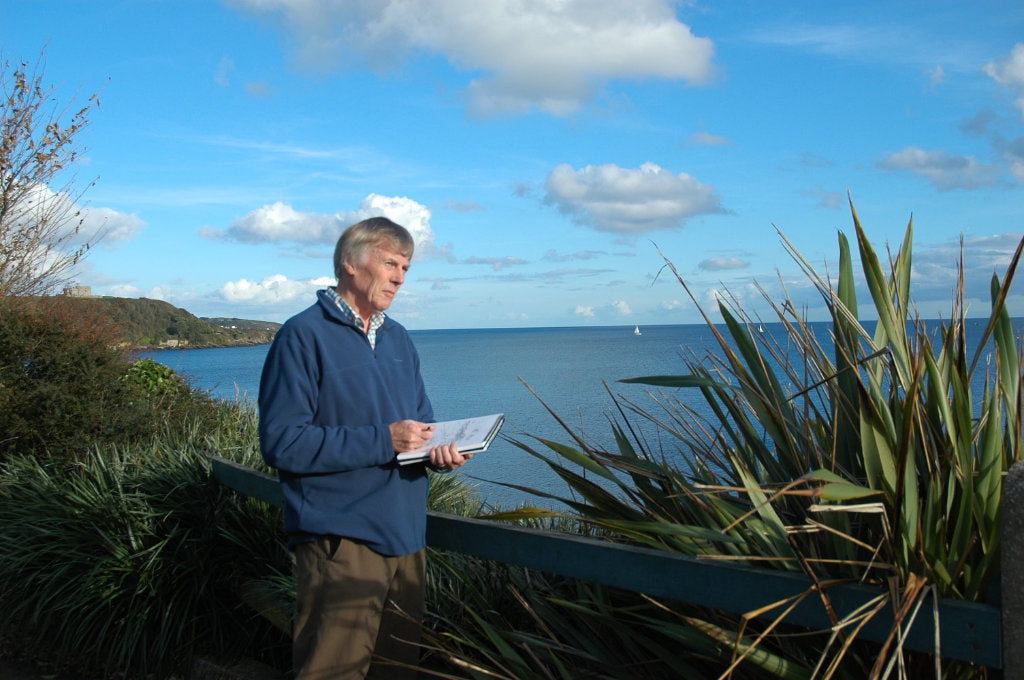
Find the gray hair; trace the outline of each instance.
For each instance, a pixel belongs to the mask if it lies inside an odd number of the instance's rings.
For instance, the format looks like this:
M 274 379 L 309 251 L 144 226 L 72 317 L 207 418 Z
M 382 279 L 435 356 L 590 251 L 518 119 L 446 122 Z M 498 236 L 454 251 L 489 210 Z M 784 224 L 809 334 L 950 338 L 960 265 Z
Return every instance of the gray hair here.
M 338 240 L 333 257 L 335 274 L 340 282 L 346 262 L 365 263 L 373 247 L 386 247 L 410 259 L 412 258 L 415 244 L 412 236 L 407 229 L 384 217 L 374 217 L 359 222 L 348 227 Z

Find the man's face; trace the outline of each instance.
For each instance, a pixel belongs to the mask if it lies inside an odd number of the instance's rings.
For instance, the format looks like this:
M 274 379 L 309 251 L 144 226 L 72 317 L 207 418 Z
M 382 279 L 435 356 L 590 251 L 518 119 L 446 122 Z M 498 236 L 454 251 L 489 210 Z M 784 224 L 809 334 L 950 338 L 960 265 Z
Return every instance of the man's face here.
M 409 258 L 384 246 L 374 246 L 370 251 L 365 263 L 345 262 L 345 268 L 350 277 L 347 281 L 344 289 L 339 291 L 342 296 L 365 321 L 374 313 L 388 309 L 402 284 L 410 265 Z

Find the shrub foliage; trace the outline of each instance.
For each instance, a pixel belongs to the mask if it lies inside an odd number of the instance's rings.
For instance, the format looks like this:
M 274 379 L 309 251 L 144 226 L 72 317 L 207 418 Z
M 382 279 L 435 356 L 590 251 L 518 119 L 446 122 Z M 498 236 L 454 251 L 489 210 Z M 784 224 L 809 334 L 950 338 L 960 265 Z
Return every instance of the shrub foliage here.
M 176 376 L 166 375 L 161 379 L 152 363 L 146 362 L 132 368 L 130 354 L 116 346 L 117 329 L 103 313 L 73 304 L 64 297 L 48 298 L 8 299 L 0 303 L 0 458 L 17 453 L 45 459 L 75 457 L 97 445 L 146 442 L 168 427 L 180 426 L 195 418 L 213 421 L 217 416 L 213 400 Z
M 98 315 L 83 315 L 62 304 L 61 298 L 39 299 L 0 301 L 0 434 L 0 454 L 9 455 L 17 452 L 42 458 L 72 456 L 86 450 L 95 444 L 130 437 L 151 427 L 153 419 L 144 412 L 141 402 L 144 393 L 121 379 L 127 367 L 127 356 L 112 348 L 112 328 L 108 320 Z

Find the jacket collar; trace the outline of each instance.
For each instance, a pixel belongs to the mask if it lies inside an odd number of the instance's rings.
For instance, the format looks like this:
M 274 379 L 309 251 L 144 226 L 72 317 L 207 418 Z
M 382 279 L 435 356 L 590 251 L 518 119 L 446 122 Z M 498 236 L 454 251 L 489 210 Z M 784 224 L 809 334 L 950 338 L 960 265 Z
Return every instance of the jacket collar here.
M 356 324 L 353 319 L 346 314 L 333 299 L 326 289 L 321 289 L 317 291 L 317 300 L 321 308 L 326 311 L 327 315 L 334 320 L 338 322 L 356 329 L 362 333 L 363 329 Z M 378 334 L 385 330 L 390 324 L 390 319 L 384 314 L 384 319 L 381 325 L 377 330 Z

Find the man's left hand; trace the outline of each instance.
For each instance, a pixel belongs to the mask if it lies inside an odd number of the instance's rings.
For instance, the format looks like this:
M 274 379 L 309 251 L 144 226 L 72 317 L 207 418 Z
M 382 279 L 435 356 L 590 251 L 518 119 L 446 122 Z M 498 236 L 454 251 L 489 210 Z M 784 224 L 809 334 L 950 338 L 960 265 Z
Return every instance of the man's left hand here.
M 471 460 L 473 453 L 461 454 L 454 442 L 433 447 L 430 451 L 430 465 L 436 469 L 448 471 L 456 469 Z

